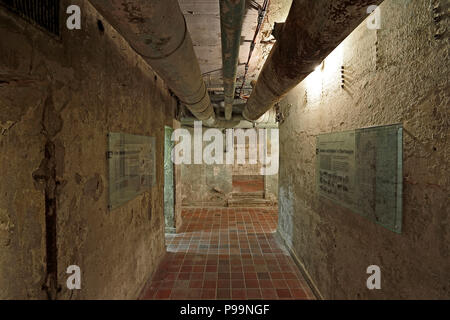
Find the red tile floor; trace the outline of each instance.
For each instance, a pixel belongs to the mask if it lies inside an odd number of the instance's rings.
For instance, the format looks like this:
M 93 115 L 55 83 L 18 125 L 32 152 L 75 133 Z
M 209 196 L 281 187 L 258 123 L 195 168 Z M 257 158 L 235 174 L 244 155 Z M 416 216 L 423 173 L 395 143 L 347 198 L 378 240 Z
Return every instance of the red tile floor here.
M 178 300 L 193 299 L 197 300 L 206 299 L 314 299 L 314 295 L 286 250 L 274 239 L 277 222 L 277 209 L 235 208 L 213 208 L 209 209 L 183 209 L 183 226 L 179 234 L 166 234 L 167 253 L 142 295 L 141 299 L 174 299 Z

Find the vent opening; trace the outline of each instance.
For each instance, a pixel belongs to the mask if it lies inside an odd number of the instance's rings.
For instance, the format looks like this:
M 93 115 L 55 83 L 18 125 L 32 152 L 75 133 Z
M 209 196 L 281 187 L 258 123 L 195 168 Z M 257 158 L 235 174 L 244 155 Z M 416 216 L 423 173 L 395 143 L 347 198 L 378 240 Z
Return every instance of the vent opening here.
M 40 1 L 32 0 L 0 0 L 0 4 L 6 7 L 27 20 L 33 22 L 44 29 L 51 33 L 59 36 L 60 32 L 59 27 L 59 14 L 60 0 L 38 0 Z

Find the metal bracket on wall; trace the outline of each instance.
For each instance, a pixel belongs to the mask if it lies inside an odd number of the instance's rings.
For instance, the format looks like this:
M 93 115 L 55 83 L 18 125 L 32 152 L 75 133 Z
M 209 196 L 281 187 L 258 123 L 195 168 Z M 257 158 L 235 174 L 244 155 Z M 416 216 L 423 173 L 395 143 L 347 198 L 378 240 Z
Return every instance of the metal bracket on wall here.
M 249 3 L 250 8 L 254 9 L 258 11 L 262 10 L 262 6 L 260 4 L 253 0 L 251 0 Z
M 431 4 L 431 7 L 433 19 L 435 26 L 436 32 L 435 30 L 434 39 L 439 40 L 443 39 L 447 31 L 447 23 L 442 22 L 448 18 L 448 8 L 443 8 L 440 0 L 433 0 Z

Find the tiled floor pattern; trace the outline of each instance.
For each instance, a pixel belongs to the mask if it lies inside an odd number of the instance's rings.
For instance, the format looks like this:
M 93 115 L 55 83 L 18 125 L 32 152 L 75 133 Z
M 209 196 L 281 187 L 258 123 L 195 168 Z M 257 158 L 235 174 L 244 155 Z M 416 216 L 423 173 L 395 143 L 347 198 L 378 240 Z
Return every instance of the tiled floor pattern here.
M 275 239 L 274 233 L 277 225 L 277 209 L 233 208 L 217 209 L 187 209 L 183 211 L 183 227 L 179 234 L 166 236 L 167 253 L 151 281 L 142 295 L 142 299 L 248 299 L 314 299 L 314 296 L 286 250 L 281 247 Z

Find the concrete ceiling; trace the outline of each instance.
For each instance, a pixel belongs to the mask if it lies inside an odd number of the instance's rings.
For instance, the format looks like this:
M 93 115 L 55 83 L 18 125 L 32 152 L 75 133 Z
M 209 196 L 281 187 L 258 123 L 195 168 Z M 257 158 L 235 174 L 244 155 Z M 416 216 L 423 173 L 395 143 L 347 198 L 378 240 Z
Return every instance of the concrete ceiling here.
M 218 88 L 223 88 L 221 68 L 222 68 L 221 45 L 220 17 L 219 0 L 179 0 L 180 7 L 185 17 L 195 50 L 205 81 L 209 89 Z M 245 86 L 249 88 L 251 80 L 256 80 L 263 65 L 273 45 L 274 40 L 271 33 L 275 22 L 284 22 L 289 11 L 292 0 L 270 0 L 268 12 L 262 26 L 261 32 L 259 33 L 249 66 L 249 71 Z M 258 14 L 257 10 L 251 8 L 248 4 L 251 1 L 248 1 L 243 25 L 242 38 L 239 58 L 238 77 L 237 87 L 241 85 L 245 70 L 244 65 L 248 58 L 251 43 L 257 26 Z M 256 0 L 255 3 L 263 4 L 264 0 Z M 249 94 L 250 90 L 243 93 Z

